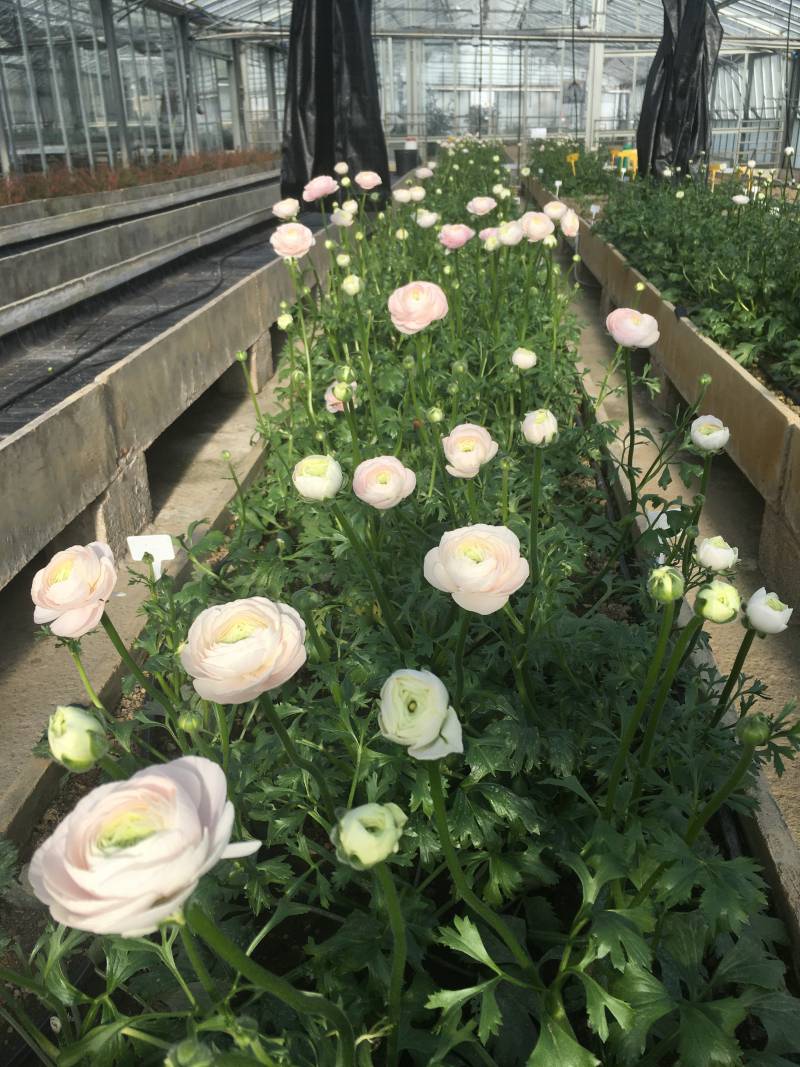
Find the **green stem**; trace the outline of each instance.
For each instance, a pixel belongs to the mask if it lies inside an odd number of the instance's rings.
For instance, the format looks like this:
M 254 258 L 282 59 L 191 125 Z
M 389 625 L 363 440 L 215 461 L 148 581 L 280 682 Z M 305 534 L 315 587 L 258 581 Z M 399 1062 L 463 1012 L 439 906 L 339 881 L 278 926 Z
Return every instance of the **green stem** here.
M 641 791 L 641 782 L 643 773 L 650 765 L 652 750 L 661 715 L 673 682 L 682 662 L 687 647 L 703 626 L 703 618 L 695 615 L 690 622 L 686 625 L 676 643 L 656 694 L 655 703 L 648 720 L 640 752 L 638 769 L 631 804 L 633 806 Z
M 204 991 L 213 1005 L 217 999 L 217 993 L 212 979 L 203 961 L 194 938 L 190 930 L 184 922 L 179 925 L 180 935 L 184 950 Z
M 82 662 L 79 645 L 70 643 L 69 648 L 70 653 L 84 688 L 93 706 L 99 710 L 106 717 L 110 717 L 107 710 L 98 696 L 89 679 Z
M 392 1028 L 389 1035 L 386 1067 L 396 1067 L 399 1056 L 400 1027 L 402 1006 L 402 987 L 406 961 L 407 949 L 405 927 L 399 900 L 392 875 L 386 864 L 382 862 L 374 868 L 377 880 L 383 893 L 387 909 L 393 940 L 393 951 L 389 993 L 389 1020 Z
M 665 605 L 655 650 L 636 704 L 621 738 L 620 745 L 611 771 L 605 808 L 605 817 L 610 818 L 613 812 L 617 790 L 631 746 L 649 698 L 655 685 L 671 632 L 674 615 L 674 603 L 670 602 Z
M 444 857 L 457 891 L 464 903 L 495 931 L 507 947 L 519 965 L 527 975 L 533 987 L 541 992 L 545 989 L 535 966 L 527 953 L 521 946 L 502 918 L 498 915 L 477 896 L 469 885 L 460 864 L 450 835 L 443 793 L 439 760 L 434 760 L 427 764 L 435 820 Z
M 186 910 L 186 918 L 191 927 L 214 952 L 255 986 L 282 1001 L 298 1014 L 313 1014 L 323 1017 L 339 1034 L 339 1055 L 337 1059 L 339 1067 L 355 1067 L 355 1047 L 353 1031 L 348 1019 L 339 1007 L 319 994 L 297 990 L 287 982 L 258 965 L 222 933 L 219 928 L 196 903 L 191 903 Z
M 682 565 L 683 575 L 687 576 L 691 562 L 692 540 L 688 532 L 690 528 L 696 528 L 699 522 L 703 506 L 707 496 L 713 453 L 707 453 L 704 460 L 704 465 L 699 494 L 693 509 L 691 519 L 683 531 L 682 535 L 683 545 Z
M 531 501 L 528 557 L 531 569 L 534 587 L 538 583 L 539 579 L 538 554 L 538 536 L 540 493 L 542 471 L 543 451 L 542 447 L 535 447 L 534 452 L 534 459 L 531 489 Z
M 216 702 L 211 702 L 217 723 L 222 753 L 222 765 L 224 773 L 227 775 L 229 767 L 230 741 L 230 725 L 224 708 Z
M 731 694 L 737 682 L 746 658 L 756 635 L 756 630 L 748 629 L 745 633 L 730 671 L 725 685 L 718 702 L 716 710 L 711 721 L 711 727 L 716 726 L 721 720 L 727 709 Z
M 626 466 L 630 489 L 632 508 L 635 512 L 638 496 L 638 488 L 634 469 L 635 425 L 633 380 L 630 349 L 624 348 L 624 361 L 629 429 L 628 453 Z
M 383 620 L 398 645 L 402 648 L 407 648 L 409 643 L 407 637 L 400 632 L 394 619 L 394 609 L 386 597 L 379 577 L 373 565 L 368 552 L 360 538 L 337 504 L 333 501 L 330 508 L 341 526 L 361 564 L 381 609 Z
M 312 762 L 301 756 L 278 714 L 268 693 L 264 693 L 261 699 L 267 718 L 279 739 L 289 759 L 299 768 L 305 771 L 313 777 L 317 784 L 329 817 L 333 821 L 335 817 L 335 806 L 324 775 Z
M 464 480 L 468 512 L 470 519 L 473 524 L 477 524 L 480 522 L 474 492 L 474 487 L 471 477 Z
M 129 651 L 108 615 L 104 612 L 101 623 L 118 654 L 139 683 L 152 698 L 163 707 L 168 716 L 176 717 L 175 709 L 167 697 L 157 689 L 145 675 Z
M 361 464 L 361 453 L 358 441 L 359 433 L 353 410 L 352 397 L 352 392 L 350 396 L 343 401 L 346 420 L 350 429 L 354 468 Z
M 461 619 L 454 654 L 456 683 L 454 699 L 456 710 L 461 714 L 462 707 L 464 676 L 464 650 L 469 624 L 469 613 L 462 609 L 461 614 Z

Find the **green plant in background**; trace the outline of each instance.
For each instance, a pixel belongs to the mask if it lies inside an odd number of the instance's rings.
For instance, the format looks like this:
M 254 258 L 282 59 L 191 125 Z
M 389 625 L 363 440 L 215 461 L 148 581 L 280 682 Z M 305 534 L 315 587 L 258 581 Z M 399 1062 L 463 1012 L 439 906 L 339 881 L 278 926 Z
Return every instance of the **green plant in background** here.
M 281 412 L 268 418 L 252 395 L 265 448 L 265 477 L 237 494 L 231 531 L 184 538 L 195 568 L 186 585 L 148 575 L 141 662 L 125 659 L 146 697 L 131 721 L 118 721 L 101 704 L 82 665 L 81 639 L 102 621 L 112 642 L 115 565 L 102 546 L 78 546 L 56 556 L 33 582 L 37 621 L 68 646 L 93 707 L 54 723 L 55 747 L 82 772 L 97 757 L 108 780 L 87 795 L 33 857 L 30 880 L 54 919 L 33 949 L 0 973 L 23 997 L 1 997 L 4 1017 L 44 1064 L 270 1064 L 303 1067 L 457 1064 L 515 1067 L 746 1064 L 777 1067 L 800 1063 L 795 1001 L 785 986 L 781 926 L 767 911 L 766 888 L 753 859 L 728 854 L 715 825 L 722 805 L 748 811 L 747 786 L 760 765 L 792 757 L 799 741 L 788 710 L 766 717 L 753 709 L 764 688 L 741 676 L 751 631 L 776 634 L 791 610 L 766 591 L 742 614 L 730 576 L 736 552 L 722 543 L 696 544 L 696 523 L 726 430 L 697 406 L 681 413 L 647 471 L 637 468 L 635 419 L 619 431 L 596 420 L 582 388 L 568 278 L 550 239 L 523 241 L 499 147 L 469 138 L 450 142 L 434 174 L 404 183 L 402 196 L 366 215 L 365 200 L 339 208 L 325 297 L 301 255 L 294 270 L 297 303 L 282 310 Z M 733 681 L 723 685 L 689 658 L 703 630 L 741 617 L 748 625 Z M 648 318 L 631 309 L 611 322 L 630 390 L 636 383 L 629 350 L 653 340 Z M 482 236 L 445 250 L 436 225 L 468 221 L 466 203 L 491 193 Z M 670 466 L 691 447 L 702 490 L 689 504 L 670 494 Z M 615 476 L 629 489 L 630 509 L 617 514 L 607 486 Z M 302 248 L 302 227 L 276 234 L 275 248 Z M 696 594 L 694 618 L 677 628 L 685 594 Z M 51 1021 L 46 1034 L 36 1022 L 42 1007 Z M 91 982 L 73 977 L 88 959 Z
M 798 212 L 793 183 L 777 182 L 768 174 L 751 176 L 745 175 L 715 183 L 675 179 L 664 182 L 641 181 L 614 185 L 596 231 L 616 246 L 663 294 L 708 335 L 744 365 L 762 371 L 774 385 L 796 397 L 800 388 L 800 303 L 800 274 L 796 252 Z

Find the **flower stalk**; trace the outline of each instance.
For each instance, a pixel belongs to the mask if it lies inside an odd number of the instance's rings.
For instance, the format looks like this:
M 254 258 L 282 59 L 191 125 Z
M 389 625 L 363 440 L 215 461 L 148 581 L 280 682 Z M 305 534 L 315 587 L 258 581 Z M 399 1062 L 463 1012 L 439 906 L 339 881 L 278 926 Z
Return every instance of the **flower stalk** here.
M 391 1026 L 388 1043 L 386 1067 L 394 1067 L 398 1064 L 400 1045 L 400 1028 L 402 1008 L 402 989 L 407 953 L 406 932 L 399 899 L 391 872 L 385 862 L 380 862 L 374 869 L 377 881 L 382 891 L 387 909 L 393 941 L 393 950 L 389 992 L 389 1019 Z

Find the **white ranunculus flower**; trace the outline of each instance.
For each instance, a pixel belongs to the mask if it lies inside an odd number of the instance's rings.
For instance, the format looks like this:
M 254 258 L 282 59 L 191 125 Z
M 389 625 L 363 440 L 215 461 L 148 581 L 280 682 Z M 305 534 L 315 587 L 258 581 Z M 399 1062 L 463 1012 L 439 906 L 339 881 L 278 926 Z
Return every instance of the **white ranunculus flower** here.
M 343 473 L 340 465 L 332 456 L 315 454 L 307 456 L 296 464 L 293 471 L 292 479 L 296 489 L 305 500 L 322 500 L 330 498 L 337 494 L 343 483 Z
M 462 729 L 456 713 L 449 703 L 448 691 L 439 678 L 430 672 L 410 669 L 402 669 L 392 673 L 381 688 L 380 699 L 379 726 L 383 737 L 407 748 L 410 756 L 422 760 L 434 760 L 450 754 L 463 752 Z
M 549 445 L 558 433 L 558 426 L 556 418 L 552 412 L 547 409 L 538 409 L 532 412 L 527 413 L 521 425 L 522 433 L 527 442 L 536 446 Z
M 291 314 L 285 313 L 280 315 L 276 321 L 278 328 L 284 331 L 288 330 L 293 321 Z
M 335 847 L 338 859 L 359 870 L 367 869 L 385 860 L 399 849 L 399 841 L 408 816 L 394 803 L 383 804 L 370 803 L 344 812 L 339 818 L 330 835 L 331 840 Z
M 352 214 L 337 207 L 332 213 L 331 218 L 331 222 L 339 228 L 348 228 L 352 226 L 354 220 Z
M 522 370 L 528 370 L 533 368 L 537 363 L 537 357 L 535 352 L 523 347 L 518 347 L 512 354 L 511 360 L 512 364 Z
M 350 265 L 351 259 L 350 255 L 345 253 L 341 253 L 336 256 L 336 262 L 338 266 L 344 268 Z
M 705 415 L 699 417 L 692 422 L 690 429 L 691 440 L 695 447 L 703 452 L 714 452 L 722 450 L 726 445 L 730 436 L 730 432 L 720 419 L 710 415 Z
M 412 186 L 409 191 L 411 202 L 416 203 L 420 203 L 425 199 L 426 191 L 423 186 Z
M 439 218 L 439 214 L 435 212 L 424 209 L 421 209 L 416 212 L 415 221 L 420 228 L 427 229 L 435 225 Z
M 729 545 L 720 535 L 709 538 L 705 538 L 697 542 L 695 554 L 697 561 L 704 569 L 715 572 L 730 571 L 736 564 L 738 560 L 738 549 Z
M 84 708 L 72 706 L 59 706 L 50 717 L 48 725 L 48 741 L 52 757 L 73 773 L 83 773 L 94 767 L 96 761 L 106 753 L 108 746 L 104 727 L 92 713 Z
M 343 280 L 341 284 L 341 289 L 349 296 L 356 296 L 361 290 L 362 286 L 361 279 L 356 275 L 348 275 Z
M 354 215 L 358 214 L 359 206 L 357 200 L 351 198 L 342 202 L 341 207 L 342 210 Z
M 333 169 L 336 174 L 340 176 L 346 175 L 349 171 L 349 167 L 347 163 L 342 161 L 343 162 L 338 162 L 334 165 Z
M 748 622 L 753 629 L 762 634 L 777 634 L 782 632 L 787 628 L 793 609 L 781 601 L 774 592 L 767 593 L 766 588 L 762 587 L 749 598 L 746 607 L 746 614 Z

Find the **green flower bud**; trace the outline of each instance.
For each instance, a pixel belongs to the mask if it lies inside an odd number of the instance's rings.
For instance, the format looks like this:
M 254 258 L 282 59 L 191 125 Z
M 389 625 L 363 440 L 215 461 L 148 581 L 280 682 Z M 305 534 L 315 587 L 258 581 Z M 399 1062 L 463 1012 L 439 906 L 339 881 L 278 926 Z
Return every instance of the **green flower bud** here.
M 635 291 L 638 292 L 642 292 L 644 291 L 646 287 L 644 283 L 642 282 L 637 282 L 635 285 Z
M 465 373 L 467 369 L 466 365 L 463 361 L 457 360 L 452 365 L 452 373 L 460 375 Z
M 351 389 L 348 383 L 342 382 L 337 382 L 333 387 L 332 392 L 334 396 L 338 401 L 343 402 L 351 397 Z
M 287 331 L 292 324 L 293 320 L 291 314 L 285 313 L 279 316 L 276 321 L 278 328 L 285 332 Z
M 426 413 L 430 422 L 435 423 L 440 423 L 444 418 L 444 413 L 441 408 L 437 406 L 430 407 Z
M 676 601 L 683 596 L 685 585 L 682 573 L 672 566 L 661 566 L 652 571 L 648 580 L 647 586 L 649 594 L 657 601 L 661 603 L 668 603 Z
M 459 386 L 456 382 L 452 382 L 447 386 L 447 391 L 448 395 L 453 396 L 457 396 L 460 390 Z
M 337 367 L 335 371 L 335 377 L 337 381 L 348 383 L 354 380 L 355 375 L 353 369 L 350 365 L 344 364 Z
M 739 594 L 735 587 L 720 580 L 716 579 L 700 587 L 698 591 L 695 603 L 695 612 L 705 619 L 718 623 L 726 623 L 732 621 L 737 617 L 741 603 Z
M 699 379 L 699 385 L 707 387 L 712 383 L 712 379 L 711 375 L 707 374 L 702 374 Z
M 225 450 L 221 453 L 222 459 L 226 462 L 230 462 L 232 455 L 229 450 Z
M 411 355 L 406 355 L 403 360 L 403 365 L 404 369 L 408 370 L 412 370 L 415 368 L 416 364 L 415 358 Z
M 213 1067 L 215 1058 L 211 1048 L 193 1038 L 187 1038 L 170 1048 L 164 1060 L 164 1067 Z
M 239 362 L 244 363 L 248 360 L 248 355 L 246 351 L 238 351 L 236 354 L 236 358 Z
M 48 725 L 48 741 L 53 758 L 73 773 L 83 773 L 92 769 L 98 759 L 106 754 L 108 746 L 104 727 L 90 711 L 79 706 L 59 706 L 50 717 Z
M 178 724 L 179 728 L 189 733 L 193 733 L 200 729 L 203 721 L 201 716 L 197 711 L 189 709 L 181 712 L 178 718 Z
M 758 747 L 767 743 L 771 736 L 772 731 L 770 723 L 766 716 L 760 713 L 755 713 L 741 719 L 737 726 L 737 735 L 742 744 L 752 747 Z

